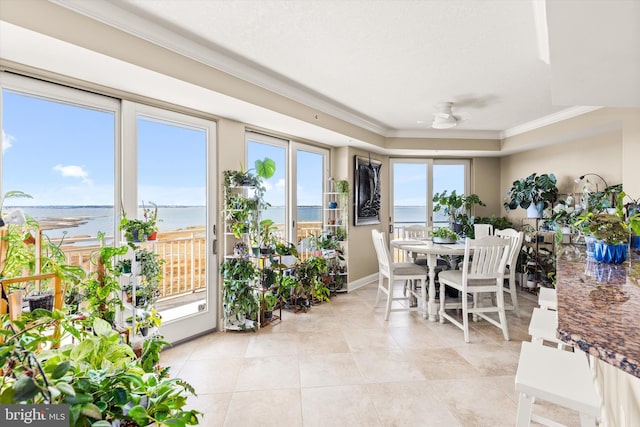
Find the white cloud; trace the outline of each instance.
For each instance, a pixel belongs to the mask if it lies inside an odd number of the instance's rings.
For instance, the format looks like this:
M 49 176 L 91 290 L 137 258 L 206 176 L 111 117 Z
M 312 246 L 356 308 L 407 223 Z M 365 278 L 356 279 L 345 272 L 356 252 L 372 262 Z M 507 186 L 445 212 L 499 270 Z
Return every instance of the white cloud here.
M 285 180 L 283 179 L 279 179 L 276 184 L 276 188 L 279 190 L 284 190 L 285 188 Z
M 58 164 L 52 168 L 58 172 L 60 172 L 62 176 L 67 177 L 72 177 L 81 178 L 82 182 L 90 185 L 92 183 L 90 179 L 88 179 L 88 172 L 81 166 L 73 165 L 69 165 L 65 166 Z
M 12 142 L 15 141 L 15 137 L 9 134 L 5 133 L 4 129 L 3 131 L 2 129 L 2 152 L 13 146 Z

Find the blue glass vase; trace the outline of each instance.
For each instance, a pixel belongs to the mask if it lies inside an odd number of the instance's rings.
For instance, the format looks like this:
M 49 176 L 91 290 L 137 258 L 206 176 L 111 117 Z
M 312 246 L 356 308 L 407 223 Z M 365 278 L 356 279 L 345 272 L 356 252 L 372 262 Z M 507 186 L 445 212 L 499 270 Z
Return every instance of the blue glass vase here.
M 622 243 L 614 245 L 608 244 L 602 241 L 597 241 L 595 246 L 594 257 L 596 261 L 613 264 L 618 264 L 622 263 L 626 260 L 627 256 L 627 243 Z

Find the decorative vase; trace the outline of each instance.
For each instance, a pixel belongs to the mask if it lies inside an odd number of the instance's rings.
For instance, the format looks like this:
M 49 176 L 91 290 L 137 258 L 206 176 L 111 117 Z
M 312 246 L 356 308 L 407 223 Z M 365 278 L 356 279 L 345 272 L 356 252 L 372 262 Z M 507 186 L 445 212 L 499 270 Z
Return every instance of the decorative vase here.
M 157 238 L 157 231 L 154 231 L 149 237 L 148 235 L 148 240 L 151 241 L 155 241 Z
M 608 244 L 603 241 L 597 240 L 595 246 L 594 257 L 596 261 L 613 264 L 618 264 L 622 263 L 626 260 L 627 256 L 627 243 L 622 243 L 614 245 Z
M 542 212 L 538 210 L 536 205 L 532 202 L 527 209 L 527 214 L 528 218 L 541 218 L 542 216 Z
M 595 245 L 597 241 L 598 240 L 594 237 L 590 235 L 586 235 L 585 237 L 586 251 L 587 258 L 593 259 L 595 251 Z
M 333 201 L 332 201 L 328 203 L 328 208 L 331 209 L 336 209 L 338 207 L 337 202 Z

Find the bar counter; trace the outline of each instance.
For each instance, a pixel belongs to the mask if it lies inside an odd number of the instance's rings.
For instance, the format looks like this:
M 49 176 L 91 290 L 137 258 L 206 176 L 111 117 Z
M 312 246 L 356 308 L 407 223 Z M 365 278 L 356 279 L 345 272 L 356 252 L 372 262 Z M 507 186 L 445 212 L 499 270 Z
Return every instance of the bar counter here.
M 599 263 L 587 257 L 585 247 L 577 245 L 562 245 L 557 261 L 558 335 L 561 340 L 578 348 L 590 355 L 596 384 L 603 401 L 603 426 L 637 426 L 640 419 L 640 253 L 629 250 L 627 261 L 618 265 Z
M 590 355 L 614 366 L 636 377 L 640 377 L 640 254 L 634 251 L 628 251 L 627 261 L 618 265 L 600 263 L 587 258 L 584 246 L 563 245 L 557 262 L 558 322 L 558 333 L 561 340 L 579 348 Z

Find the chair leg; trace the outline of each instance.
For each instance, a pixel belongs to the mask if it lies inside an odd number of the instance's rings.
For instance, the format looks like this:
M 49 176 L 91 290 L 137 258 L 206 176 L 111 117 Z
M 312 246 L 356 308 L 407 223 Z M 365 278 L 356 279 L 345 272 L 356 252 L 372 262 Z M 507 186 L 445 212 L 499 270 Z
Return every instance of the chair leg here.
M 530 422 L 532 413 L 533 405 L 533 399 L 529 396 L 524 393 L 520 392 L 519 397 L 516 422 L 516 427 L 526 427 L 530 426 Z
M 388 321 L 391 309 L 393 297 L 393 287 L 394 285 L 389 277 L 388 279 L 387 277 L 388 287 L 387 299 L 385 317 L 385 321 Z
M 422 285 L 421 292 L 423 313 L 423 317 L 425 320 L 428 316 L 428 312 L 427 291 L 427 284 L 425 280 L 426 279 L 421 279 L 421 287 Z
M 501 327 L 505 341 L 509 341 L 509 334 L 507 322 L 506 318 L 504 298 L 504 293 L 502 289 L 498 289 L 497 295 L 498 311 L 499 318 Z
M 466 343 L 469 343 L 469 336 L 468 313 L 468 299 L 466 294 L 462 294 L 462 315 L 463 325 L 464 339 Z M 475 299 L 477 294 L 474 294 L 474 308 L 475 306 Z
M 374 305 L 374 309 L 378 305 L 381 292 L 383 284 L 383 279 L 382 275 L 379 274 L 379 280 L 377 292 L 375 301 Z
M 445 319 L 444 318 L 445 306 L 446 300 L 445 285 L 442 283 L 440 283 L 440 292 L 439 290 L 440 305 L 439 309 L 440 323 L 444 323 Z
M 517 317 L 520 318 L 520 313 L 517 295 L 517 292 L 515 282 L 515 275 L 509 277 L 508 281 L 509 285 L 509 290 L 513 307 L 513 309 Z

